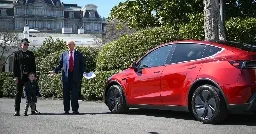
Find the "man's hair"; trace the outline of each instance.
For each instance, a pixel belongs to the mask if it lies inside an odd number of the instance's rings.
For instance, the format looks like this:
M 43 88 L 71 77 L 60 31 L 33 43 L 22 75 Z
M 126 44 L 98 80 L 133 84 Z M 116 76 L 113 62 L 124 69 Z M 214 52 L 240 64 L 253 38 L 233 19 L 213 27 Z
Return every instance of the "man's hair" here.
M 30 72 L 28 75 L 28 76 L 33 75 L 35 76 L 35 73 L 34 72 Z

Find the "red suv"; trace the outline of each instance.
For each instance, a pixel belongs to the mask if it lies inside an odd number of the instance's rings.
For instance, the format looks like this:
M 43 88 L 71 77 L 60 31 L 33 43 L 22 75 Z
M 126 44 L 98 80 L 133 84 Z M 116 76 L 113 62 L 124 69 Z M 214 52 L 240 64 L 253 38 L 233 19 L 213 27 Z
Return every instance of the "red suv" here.
M 167 43 L 154 48 L 127 69 L 110 77 L 107 82 L 104 91 L 104 99 L 106 104 L 112 113 L 123 113 L 127 112 L 129 108 L 148 108 L 192 112 L 197 119 L 204 123 L 216 123 L 222 120 L 227 116 L 228 112 L 256 112 L 256 49 L 252 45 L 233 42 L 220 41 L 216 42 L 211 42 L 187 40 Z

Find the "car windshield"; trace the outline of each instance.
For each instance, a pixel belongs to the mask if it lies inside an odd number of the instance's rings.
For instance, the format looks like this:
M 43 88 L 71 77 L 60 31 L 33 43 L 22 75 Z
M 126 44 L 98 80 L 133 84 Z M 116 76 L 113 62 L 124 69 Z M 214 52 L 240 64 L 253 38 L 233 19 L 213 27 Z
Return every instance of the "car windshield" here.
M 256 46 L 254 45 L 244 43 L 229 41 L 216 41 L 216 43 L 222 44 L 228 46 L 234 47 L 239 49 L 242 50 L 250 52 L 256 52 Z

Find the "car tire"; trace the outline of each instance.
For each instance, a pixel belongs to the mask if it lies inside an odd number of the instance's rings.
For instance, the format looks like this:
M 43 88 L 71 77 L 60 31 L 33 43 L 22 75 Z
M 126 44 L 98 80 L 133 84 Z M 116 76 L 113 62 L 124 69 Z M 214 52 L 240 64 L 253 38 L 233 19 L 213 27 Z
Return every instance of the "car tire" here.
M 227 116 L 228 112 L 226 104 L 224 99 L 219 89 L 211 85 L 202 85 L 195 90 L 192 97 L 192 110 L 194 115 L 197 119 L 203 123 L 208 124 L 213 124 L 218 123 L 225 119 Z
M 106 99 L 107 99 L 106 103 L 108 107 L 112 114 L 113 113 L 118 114 L 125 113 L 127 112 L 129 108 L 127 107 L 124 94 L 122 88 L 118 85 L 112 85 L 107 92 Z

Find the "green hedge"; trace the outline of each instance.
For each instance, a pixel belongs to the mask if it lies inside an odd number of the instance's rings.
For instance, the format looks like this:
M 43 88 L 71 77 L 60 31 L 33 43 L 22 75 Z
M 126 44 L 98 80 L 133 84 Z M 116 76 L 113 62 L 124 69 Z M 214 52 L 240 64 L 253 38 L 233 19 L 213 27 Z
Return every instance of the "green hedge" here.
M 61 53 L 66 50 L 60 50 L 62 51 L 57 51 L 48 55 L 44 57 L 37 57 L 36 60 L 37 66 L 37 70 L 41 73 L 46 73 L 53 70 L 57 65 L 58 65 Z M 93 71 L 95 71 L 96 65 L 96 58 L 100 49 L 96 47 L 77 47 L 77 51 L 78 50 L 82 53 L 85 58 L 86 70 L 86 72 Z
M 0 97 L 9 97 L 8 94 L 9 89 L 11 88 L 14 83 L 13 78 L 12 79 L 13 74 L 10 72 L 2 72 L 4 73 L 0 73 Z M 10 83 L 10 85 L 9 87 L 7 83 Z M 8 90 L 8 91 L 6 90 L 7 88 Z M 11 92 L 10 94 L 12 94 Z
M 246 17 L 248 18 L 232 18 L 228 21 L 226 22 L 227 38 L 229 40 L 237 41 L 241 42 L 248 43 L 256 45 L 256 18 L 250 18 Z
M 130 35 L 126 35 L 122 37 L 115 41 L 105 44 L 99 54 L 97 58 L 96 67 L 97 70 L 102 70 L 106 71 L 119 69 L 121 70 L 126 68 L 133 62 L 143 55 L 150 49 L 151 49 L 160 44 L 173 41 L 175 40 L 179 40 L 180 38 L 177 31 L 172 28 L 168 27 L 162 27 L 158 28 L 149 29 L 141 31 L 140 31 Z
M 81 90 L 83 97 L 87 100 L 99 100 L 103 99 L 102 97 L 103 89 L 108 77 L 118 72 L 118 70 L 111 70 L 113 71 L 95 72 L 96 76 L 95 78 L 91 79 L 88 80 L 88 79 L 83 78 L 82 82 L 82 86 Z M 62 98 L 62 83 L 60 77 L 61 79 L 61 74 L 58 74 L 52 77 L 47 74 L 41 74 L 38 82 L 39 84 L 41 96 L 47 98 Z

